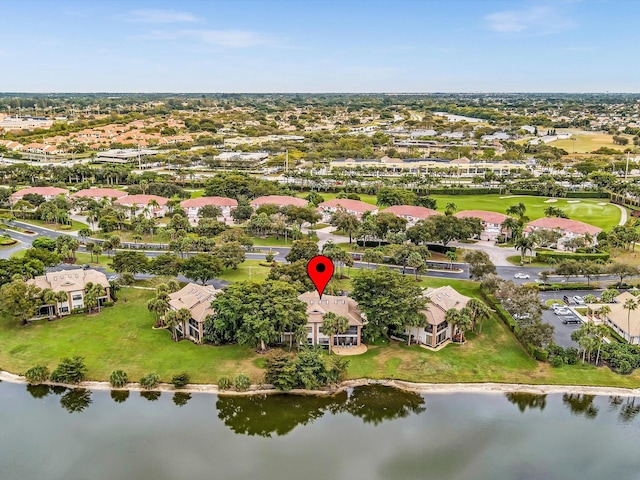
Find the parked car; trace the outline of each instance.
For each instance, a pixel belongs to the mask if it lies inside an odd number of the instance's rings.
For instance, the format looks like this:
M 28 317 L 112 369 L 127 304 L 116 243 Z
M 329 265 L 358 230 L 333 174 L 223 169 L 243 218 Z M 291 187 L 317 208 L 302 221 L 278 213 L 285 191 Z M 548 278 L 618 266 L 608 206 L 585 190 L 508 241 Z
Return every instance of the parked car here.
M 578 324 L 582 323 L 582 320 L 579 318 L 575 316 L 571 316 L 573 317 L 566 317 L 562 319 L 562 323 L 565 324 Z
M 573 315 L 573 313 L 568 308 L 564 308 L 562 309 L 556 309 L 554 310 L 554 314 L 558 316 L 562 316 Z
M 568 305 L 572 303 L 572 299 L 571 299 L 566 295 L 564 296 L 563 297 L 563 301 Z
M 517 313 L 512 315 L 515 320 L 528 319 L 531 317 L 530 313 L 518 314 Z
M 584 299 L 580 296 L 577 296 L 577 295 L 573 297 L 573 301 L 578 305 L 584 305 L 585 303 Z
M 530 275 L 529 274 L 521 273 L 523 272 L 519 272 L 514 275 L 514 278 L 519 279 L 530 279 Z

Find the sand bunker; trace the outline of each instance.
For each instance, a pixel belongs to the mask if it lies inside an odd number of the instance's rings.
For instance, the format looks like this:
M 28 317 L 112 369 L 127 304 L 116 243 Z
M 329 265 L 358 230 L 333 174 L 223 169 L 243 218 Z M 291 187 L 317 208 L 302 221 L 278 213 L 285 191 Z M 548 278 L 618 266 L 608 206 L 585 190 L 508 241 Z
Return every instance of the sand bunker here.
M 607 202 L 601 202 L 597 203 L 597 205 L 602 206 L 607 205 Z
M 502 199 L 506 199 L 519 197 L 518 196 L 518 195 L 513 195 L 509 196 L 501 196 L 498 198 Z
M 555 199 L 548 199 L 543 202 L 545 203 L 555 203 L 559 200 Z
M 580 203 L 580 200 L 568 200 L 567 203 Z

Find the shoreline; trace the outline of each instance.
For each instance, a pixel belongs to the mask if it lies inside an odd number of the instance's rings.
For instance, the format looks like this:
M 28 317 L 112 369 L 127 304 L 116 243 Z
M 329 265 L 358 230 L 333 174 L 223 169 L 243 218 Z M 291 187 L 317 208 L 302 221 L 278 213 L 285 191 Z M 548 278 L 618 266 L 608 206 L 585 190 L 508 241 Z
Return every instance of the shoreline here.
M 186 388 L 175 389 L 172 384 L 162 383 L 155 388 L 150 390 L 142 388 L 138 383 L 130 383 L 122 388 L 113 388 L 109 382 L 85 381 L 75 384 L 56 383 L 47 381 L 40 384 L 51 386 L 60 386 L 72 389 L 81 388 L 96 391 L 124 390 L 141 392 L 154 391 L 173 393 L 199 393 L 234 396 L 265 395 L 283 394 L 300 395 L 331 396 L 357 386 L 374 385 L 382 385 L 416 393 L 425 394 L 477 393 L 486 394 L 523 393 L 543 395 L 560 393 L 594 395 L 621 396 L 640 396 L 640 388 L 630 388 L 574 385 L 548 385 L 493 383 L 416 383 L 399 380 L 375 380 L 366 379 L 346 380 L 334 388 L 323 390 L 313 390 L 295 389 L 288 391 L 277 390 L 269 385 L 252 385 L 247 391 L 241 392 L 233 390 L 219 390 L 216 384 L 189 384 Z M 0 381 L 17 384 L 29 384 L 24 377 L 4 371 L 0 371 Z

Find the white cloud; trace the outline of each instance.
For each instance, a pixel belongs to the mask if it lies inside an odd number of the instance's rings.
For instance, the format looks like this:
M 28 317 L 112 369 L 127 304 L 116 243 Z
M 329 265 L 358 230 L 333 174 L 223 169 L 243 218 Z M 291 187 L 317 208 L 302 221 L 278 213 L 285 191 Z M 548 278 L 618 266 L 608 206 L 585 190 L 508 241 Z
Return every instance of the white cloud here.
M 152 23 L 156 24 L 171 23 L 196 22 L 200 19 L 188 12 L 181 12 L 173 10 L 147 9 L 139 9 L 128 12 L 127 14 L 120 15 L 117 17 L 128 22 L 141 23 Z
M 534 35 L 548 35 L 573 29 L 576 25 L 574 21 L 566 16 L 566 15 L 561 9 L 549 6 L 536 5 L 526 9 L 514 10 L 508 10 L 495 12 L 484 17 L 489 29 L 501 33 L 518 33 L 522 32 Z
M 233 48 L 244 48 L 268 45 L 274 46 L 280 44 L 275 39 L 257 32 L 238 30 L 215 30 L 193 29 L 184 29 L 186 30 L 168 31 L 155 31 L 142 37 L 153 40 L 175 40 L 182 39 L 191 40 L 209 46 L 232 49 Z

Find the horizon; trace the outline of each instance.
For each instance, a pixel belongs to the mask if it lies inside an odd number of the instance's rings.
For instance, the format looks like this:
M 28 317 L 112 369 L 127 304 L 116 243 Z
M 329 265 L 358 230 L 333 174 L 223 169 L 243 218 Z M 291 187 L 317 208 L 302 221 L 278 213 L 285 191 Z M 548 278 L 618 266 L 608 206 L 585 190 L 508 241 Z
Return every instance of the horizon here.
M 299 2 L 291 0 L 198 2 L 173 0 L 90 3 L 67 0 L 54 1 L 28 0 L 18 2 L 0 0 L 4 20 L 0 38 L 0 60 L 6 65 L 0 89 L 7 92 L 42 93 L 64 92 L 77 93 L 205 93 L 209 92 L 259 94 L 278 93 L 339 94 L 378 93 L 401 94 L 472 93 L 630 93 L 639 91 L 640 66 L 632 60 L 640 39 L 635 20 L 640 12 L 640 3 L 615 0 L 604 2 L 593 0 L 532 0 L 515 3 L 506 0 L 435 2 L 365 0 L 342 3 L 334 0 Z

